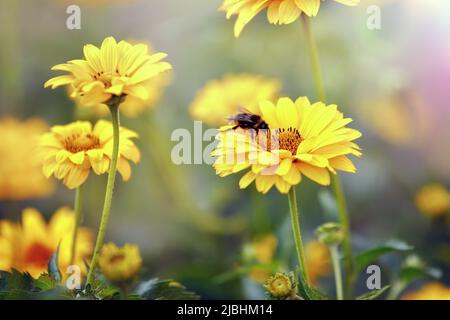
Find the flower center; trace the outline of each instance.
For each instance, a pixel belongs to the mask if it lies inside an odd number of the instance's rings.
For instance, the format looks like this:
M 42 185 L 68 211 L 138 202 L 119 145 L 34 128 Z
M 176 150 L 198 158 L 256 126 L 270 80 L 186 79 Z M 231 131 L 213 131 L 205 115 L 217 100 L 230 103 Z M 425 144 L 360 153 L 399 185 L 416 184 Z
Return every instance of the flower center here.
M 65 138 L 63 142 L 65 149 L 73 153 L 76 153 L 82 151 L 87 151 L 93 149 L 100 148 L 101 146 L 100 141 L 98 137 L 89 133 L 87 134 L 74 134 Z
M 24 258 L 24 264 L 27 265 L 32 265 L 36 267 L 41 267 L 45 268 L 47 265 L 53 253 L 52 249 L 38 242 L 34 243 L 26 250 Z
M 112 256 L 109 260 L 109 262 L 113 264 L 116 263 L 123 261 L 125 259 L 125 255 L 123 254 L 116 254 Z
M 303 139 L 297 129 L 295 129 L 290 127 L 287 129 L 277 129 L 278 137 L 279 149 L 287 150 L 290 151 L 294 156 L 297 152 L 298 147 Z

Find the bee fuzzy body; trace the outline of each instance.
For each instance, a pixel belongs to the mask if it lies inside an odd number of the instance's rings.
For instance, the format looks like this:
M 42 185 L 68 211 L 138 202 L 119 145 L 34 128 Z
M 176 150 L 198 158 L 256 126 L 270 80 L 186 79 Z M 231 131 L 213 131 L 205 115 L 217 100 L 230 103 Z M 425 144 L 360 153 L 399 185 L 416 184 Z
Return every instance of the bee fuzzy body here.
M 261 117 L 261 116 L 255 114 L 245 112 L 241 113 L 240 113 L 228 118 L 228 120 L 233 121 L 235 124 L 233 128 L 232 127 L 233 130 L 238 128 L 245 129 L 252 129 L 256 131 L 257 132 L 260 130 L 265 130 L 269 129 L 268 125 Z

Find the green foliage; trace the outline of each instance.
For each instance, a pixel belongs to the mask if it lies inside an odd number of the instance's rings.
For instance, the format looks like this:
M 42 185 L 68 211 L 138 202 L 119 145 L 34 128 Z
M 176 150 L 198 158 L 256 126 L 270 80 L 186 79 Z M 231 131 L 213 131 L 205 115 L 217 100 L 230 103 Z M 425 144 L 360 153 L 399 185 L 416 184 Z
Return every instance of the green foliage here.
M 356 296 L 356 300 L 373 300 L 377 298 L 381 295 L 392 286 L 388 285 L 380 289 L 371 291 L 357 297 Z
M 362 252 L 355 256 L 355 264 L 357 271 L 362 269 L 385 254 L 394 253 L 400 253 L 407 252 L 413 249 L 413 247 L 402 241 L 395 240 L 391 240 L 383 244 Z
M 58 286 L 58 283 L 53 277 L 46 273 L 43 273 L 38 279 L 34 280 L 34 286 L 38 289 L 42 291 L 46 291 L 54 289 Z
M 184 286 L 177 282 L 169 279 L 167 280 L 161 280 L 157 278 L 154 278 L 143 282 L 138 286 L 136 290 L 136 294 L 147 300 L 196 300 L 200 298 L 199 296 L 192 292 L 186 290 Z
M 298 290 L 301 297 L 306 300 L 328 300 L 329 298 L 328 296 L 317 289 L 307 284 L 305 280 L 302 276 L 298 276 L 299 282 L 299 286 Z
M 442 273 L 440 270 L 429 266 L 421 259 L 418 256 L 412 255 L 407 257 L 402 265 L 399 276 L 399 280 L 404 283 L 408 284 L 416 280 L 424 278 L 432 278 L 437 279 L 441 277 Z
M 0 299 L 18 299 L 22 298 L 27 299 L 31 293 L 35 291 L 35 288 L 33 284 L 33 279 L 29 273 L 23 273 L 14 269 L 10 272 L 0 271 Z

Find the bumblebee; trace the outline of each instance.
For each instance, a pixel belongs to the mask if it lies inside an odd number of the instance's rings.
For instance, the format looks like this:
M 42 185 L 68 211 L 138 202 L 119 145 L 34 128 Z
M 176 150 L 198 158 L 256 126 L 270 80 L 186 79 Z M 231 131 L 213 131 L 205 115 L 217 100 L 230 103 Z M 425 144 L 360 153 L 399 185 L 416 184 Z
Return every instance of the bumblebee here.
M 243 112 L 239 113 L 233 116 L 226 118 L 229 120 L 234 122 L 235 126 L 232 128 L 233 130 L 238 128 L 247 129 L 252 129 L 256 131 L 258 133 L 259 130 L 269 129 L 269 127 L 267 123 L 263 120 L 261 116 L 254 114 L 251 113 L 245 110 L 242 110 L 246 112 Z

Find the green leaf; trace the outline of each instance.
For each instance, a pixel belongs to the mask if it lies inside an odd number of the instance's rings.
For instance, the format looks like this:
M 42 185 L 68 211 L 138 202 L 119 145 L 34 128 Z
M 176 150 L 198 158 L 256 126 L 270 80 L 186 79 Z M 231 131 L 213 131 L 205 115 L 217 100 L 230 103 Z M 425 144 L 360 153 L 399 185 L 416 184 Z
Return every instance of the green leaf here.
M 357 297 L 356 300 L 373 300 L 380 296 L 382 294 L 388 289 L 390 288 L 390 285 L 388 285 L 380 289 L 371 291 Z
M 76 296 L 80 298 L 88 299 L 101 300 L 111 300 L 117 298 L 120 294 L 118 289 L 114 287 L 107 284 L 99 279 L 95 279 L 92 284 L 85 290 L 80 290 L 75 292 Z
M 34 286 L 39 289 L 43 291 L 46 291 L 54 289 L 57 287 L 57 283 L 55 279 L 48 274 L 46 273 L 44 274 L 42 274 L 39 278 L 34 281 Z
M 61 273 L 58 266 L 59 248 L 59 243 L 58 246 L 56 250 L 51 257 L 48 263 L 48 273 L 57 283 L 61 282 L 62 278 Z
M 13 268 L 11 272 L 0 271 L 0 291 L 4 292 L 5 291 L 24 290 L 28 290 L 30 291 L 34 289 L 33 282 L 34 280 L 30 274 L 26 272 L 23 273 Z
M 436 268 L 430 267 L 421 259 L 417 255 L 412 255 L 407 257 L 404 262 L 400 271 L 399 278 L 403 283 L 408 284 L 416 280 L 424 278 L 432 278 L 437 279 L 442 276 L 442 272 Z
M 157 278 L 154 278 L 147 281 L 140 283 L 137 288 L 135 293 L 147 300 L 196 300 L 200 298 L 199 296 L 192 292 L 187 291 L 185 287 L 179 283 L 175 281 L 169 279 L 165 280 L 161 280 Z
M 358 271 L 362 269 L 385 254 L 406 252 L 412 250 L 413 247 L 402 241 L 395 240 L 391 240 L 383 244 L 365 251 L 359 254 L 355 258 L 355 264 Z
M 299 275 L 299 288 L 298 288 L 300 296 L 306 300 L 328 300 L 329 298 L 328 296 L 317 289 L 313 287 L 308 285 L 301 275 L 300 277 Z

